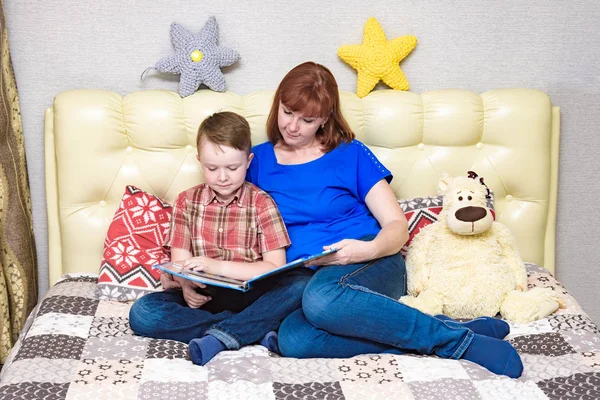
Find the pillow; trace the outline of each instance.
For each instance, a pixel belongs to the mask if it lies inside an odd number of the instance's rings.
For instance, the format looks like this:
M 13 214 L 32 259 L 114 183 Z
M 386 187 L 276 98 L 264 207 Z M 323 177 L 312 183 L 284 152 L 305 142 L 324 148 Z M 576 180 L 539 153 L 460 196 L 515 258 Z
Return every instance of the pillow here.
M 357 96 L 361 98 L 366 96 L 376 85 L 381 80 L 386 84 L 396 90 L 409 90 L 409 84 L 399 65 L 400 61 L 404 59 L 415 47 L 417 43 L 416 37 L 409 35 L 402 36 L 388 41 L 382 27 L 376 19 L 371 17 L 367 21 L 364 28 L 363 43 L 359 44 L 341 46 L 338 50 L 338 56 L 358 72 L 357 85 Z
M 147 69 L 142 75 L 142 79 L 147 71 L 152 68 L 165 73 L 180 74 L 179 93 L 182 98 L 193 94 L 202 83 L 214 91 L 222 92 L 226 91 L 226 85 L 223 73 L 220 68 L 231 65 L 240 59 L 239 54 L 234 50 L 218 45 L 218 28 L 216 18 L 211 16 L 197 35 L 176 23 L 171 24 L 170 34 L 172 42 L 175 48 L 175 53 L 167 56 L 158 61 L 153 67 Z
M 170 223 L 172 207 L 161 199 L 130 184 L 126 188 L 119 207 L 108 230 L 104 245 L 103 259 L 101 263 L 96 294 L 98 298 L 104 300 L 127 301 L 134 300 L 148 293 L 161 290 L 159 270 L 152 268 L 156 264 L 169 261 L 169 254 L 161 247 Z
M 426 226 L 437 221 L 443 207 L 443 195 L 438 196 L 422 197 L 398 201 L 408 221 L 408 225 L 409 239 L 401 249 L 401 253 L 405 258 L 409 246 L 414 237 Z M 487 207 L 491 209 L 492 215 L 495 220 L 494 201 L 493 191 L 487 201 Z

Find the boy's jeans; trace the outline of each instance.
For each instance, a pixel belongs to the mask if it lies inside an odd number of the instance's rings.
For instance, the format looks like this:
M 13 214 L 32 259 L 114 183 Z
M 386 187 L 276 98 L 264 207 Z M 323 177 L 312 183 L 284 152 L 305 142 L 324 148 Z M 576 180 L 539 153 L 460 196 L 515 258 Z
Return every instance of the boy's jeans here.
M 301 306 L 302 293 L 313 274 L 312 270 L 305 268 L 299 268 L 262 280 L 251 290 L 244 293 L 236 290 L 211 287 L 215 292 L 211 294 L 212 300 L 199 309 L 190 308 L 185 301 L 181 290 L 170 290 L 146 295 L 134 303 L 129 314 L 131 328 L 136 334 L 155 338 L 176 340 L 187 343 L 194 338 L 200 338 L 208 333 L 218 338 L 229 349 L 237 349 L 245 345 L 256 343 L 268 332 L 277 329 L 284 318 Z
M 397 299 L 406 293 L 406 272 L 403 257 L 399 254 L 360 264 L 321 267 L 315 274 L 304 292 L 301 310 L 297 310 L 284 320 L 279 331 L 279 345 L 282 355 L 299 358 L 345 358 L 368 353 L 398 353 L 415 352 L 423 354 L 435 354 L 441 357 L 457 359 L 462 355 L 472 340 L 473 332 L 466 328 L 448 325 L 444 322 L 398 302 Z

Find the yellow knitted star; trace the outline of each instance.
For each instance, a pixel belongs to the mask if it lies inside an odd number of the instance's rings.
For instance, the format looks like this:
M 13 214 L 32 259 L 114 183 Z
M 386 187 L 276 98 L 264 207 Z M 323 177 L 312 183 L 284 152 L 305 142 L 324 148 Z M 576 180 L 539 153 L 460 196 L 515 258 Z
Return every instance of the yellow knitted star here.
M 404 36 L 388 41 L 381 26 L 375 18 L 369 18 L 365 24 L 363 40 L 363 44 L 342 46 L 338 50 L 338 54 L 341 59 L 358 71 L 357 85 L 357 95 L 362 98 L 368 94 L 381 79 L 386 84 L 396 90 L 409 90 L 409 83 L 401 70 L 399 64 L 415 47 L 417 43 L 416 37 L 409 35 Z

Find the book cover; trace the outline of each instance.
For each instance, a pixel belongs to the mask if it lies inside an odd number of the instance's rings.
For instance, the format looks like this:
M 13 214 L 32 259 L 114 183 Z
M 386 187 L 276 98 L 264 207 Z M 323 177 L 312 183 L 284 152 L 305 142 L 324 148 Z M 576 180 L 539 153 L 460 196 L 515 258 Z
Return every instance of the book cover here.
M 153 266 L 153 267 L 169 273 L 176 276 L 209 285 L 216 286 L 238 290 L 245 292 L 252 288 L 252 283 L 259 280 L 303 265 L 307 262 L 320 258 L 337 251 L 337 249 L 330 249 L 319 253 L 297 259 L 282 266 L 254 277 L 245 281 L 229 278 L 200 271 L 195 271 L 191 269 L 186 269 L 180 264 L 173 262 L 169 262 Z

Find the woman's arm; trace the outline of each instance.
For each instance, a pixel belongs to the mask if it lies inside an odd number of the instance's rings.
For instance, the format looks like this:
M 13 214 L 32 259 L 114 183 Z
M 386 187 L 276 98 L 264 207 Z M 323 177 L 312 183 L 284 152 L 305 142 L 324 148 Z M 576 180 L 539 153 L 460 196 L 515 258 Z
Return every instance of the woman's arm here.
M 251 263 L 227 261 L 221 261 L 212 259 L 205 257 L 196 257 L 186 260 L 183 265 L 187 268 L 191 268 L 197 271 L 204 271 L 212 274 L 219 275 L 234 279 L 247 280 L 277 268 L 285 264 L 286 260 L 285 248 L 278 249 L 263 253 L 263 260 Z
M 337 248 L 337 252 L 307 264 L 310 265 L 345 265 L 367 261 L 398 253 L 408 239 L 408 227 L 406 218 L 389 184 L 383 178 L 371 188 L 367 194 L 365 200 L 367 206 L 382 228 L 374 240 L 368 241 L 346 239 L 324 247 L 324 249 Z
M 381 180 L 375 184 L 367 194 L 365 201 L 367 206 L 382 228 L 376 238 L 370 242 L 375 248 L 375 258 L 379 258 L 397 253 L 408 240 L 409 236 L 408 231 L 408 224 L 405 216 L 389 184 L 385 180 Z

